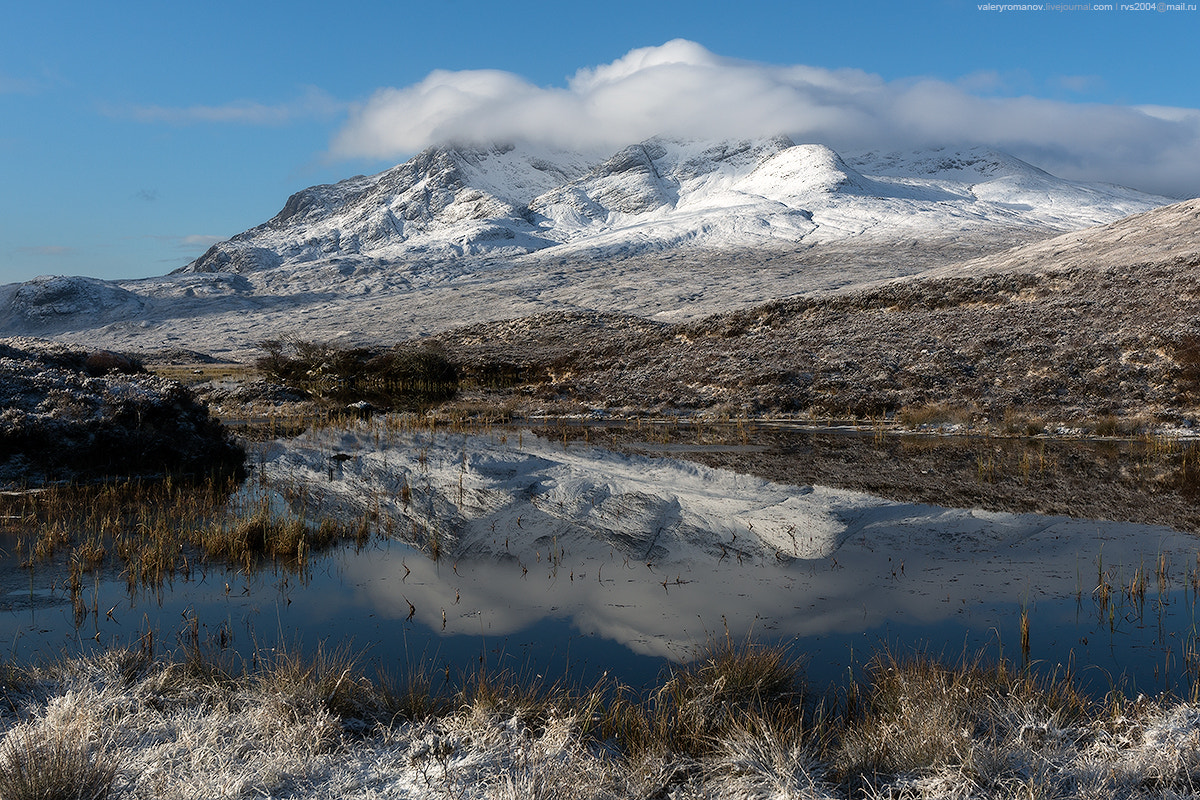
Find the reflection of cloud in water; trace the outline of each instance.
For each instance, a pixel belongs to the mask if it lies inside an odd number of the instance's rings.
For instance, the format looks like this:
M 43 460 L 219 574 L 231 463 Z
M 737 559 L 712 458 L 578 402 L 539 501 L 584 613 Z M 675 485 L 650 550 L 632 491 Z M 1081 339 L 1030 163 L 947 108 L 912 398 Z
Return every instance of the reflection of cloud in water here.
M 20 566 L 21 559 L 13 555 L 5 554 L 0 550 L 0 613 L 28 611 L 69 605 L 70 601 L 60 593 L 56 593 L 54 589 L 57 582 L 53 569 L 27 569 Z
M 967 617 L 987 628 L 1003 605 L 1092 592 L 1101 553 L 1105 569 L 1128 580 L 1140 564 L 1152 565 L 1162 553 L 1180 567 L 1191 563 L 1197 550 L 1194 538 L 1164 528 L 897 503 L 850 491 L 783 485 L 683 461 L 619 455 L 596 448 L 547 442 L 528 434 L 485 437 L 393 435 L 366 428 L 328 440 L 315 434 L 271 451 L 264 467 L 272 482 L 305 482 L 324 510 L 378 508 L 384 513 L 445 532 L 450 554 L 437 563 L 399 548 L 346 559 L 342 576 L 364 603 L 386 618 L 405 619 L 413 606 L 416 620 L 446 633 L 502 635 L 528 628 L 545 618 L 570 618 L 583 633 L 602 635 L 643 653 L 684 657 L 696 643 L 725 630 L 791 637 L 866 631 L 889 622 L 923 625 Z M 330 481 L 325 458 L 335 451 L 350 454 Z M 399 496 L 405 483 L 413 490 L 407 512 Z

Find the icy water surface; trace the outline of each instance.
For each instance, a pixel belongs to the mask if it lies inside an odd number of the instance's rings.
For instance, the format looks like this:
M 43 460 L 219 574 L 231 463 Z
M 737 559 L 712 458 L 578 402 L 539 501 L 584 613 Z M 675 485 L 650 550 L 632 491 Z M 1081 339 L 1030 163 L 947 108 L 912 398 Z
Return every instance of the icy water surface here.
M 688 443 L 611 435 L 606 447 L 518 430 L 481 436 L 388 434 L 368 426 L 358 431 L 314 434 L 263 449 L 256 466 L 259 491 L 305 485 L 305 516 L 353 515 L 370 505 L 381 518 L 394 518 L 392 537 L 314 557 L 303 574 L 268 568 L 252 575 L 213 565 L 152 592 L 130 596 L 120 574 L 85 575 L 86 617 L 79 626 L 60 569 L 48 564 L 22 570 L 10 555 L 0 561 L 0 650 L 19 658 L 46 658 L 99 646 L 153 643 L 158 651 L 195 641 L 236 650 L 248 659 L 268 648 L 347 644 L 392 673 L 421 662 L 452 679 L 482 663 L 527 675 L 589 681 L 607 672 L 635 685 L 648 685 L 667 664 L 688 660 L 704 644 L 727 636 L 785 643 L 806 660 L 808 678 L 818 686 L 841 682 L 884 646 L 901 655 L 919 649 L 953 660 L 983 651 L 1050 671 L 1068 664 L 1097 695 L 1116 684 L 1137 691 L 1186 690 L 1198 636 L 1195 619 L 1200 547 L 1194 535 L 1156 524 L 1079 520 L 1063 516 L 956 508 L 766 478 L 681 460 L 683 456 L 761 461 L 763 474 L 789 468 L 802 475 L 833 444 L 798 435 L 787 441 Z M 866 438 L 857 444 L 869 469 L 912 467 Z M 970 480 L 951 478 L 962 462 L 936 480 L 957 498 Z M 1006 491 L 994 465 L 989 497 Z M 1164 507 L 1178 501 L 1178 491 L 1156 500 Z M 439 559 L 428 556 L 431 541 L 438 541 Z M 1130 488 L 1109 492 L 1138 497 Z

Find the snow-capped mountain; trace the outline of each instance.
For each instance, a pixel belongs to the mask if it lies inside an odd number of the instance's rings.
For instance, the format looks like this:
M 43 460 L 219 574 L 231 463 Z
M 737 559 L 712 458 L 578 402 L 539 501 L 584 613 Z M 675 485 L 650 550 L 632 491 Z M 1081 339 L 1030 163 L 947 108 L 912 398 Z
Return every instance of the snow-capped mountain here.
M 822 243 L 864 236 L 874 239 L 946 238 L 1009 229 L 1055 232 L 1102 224 L 1170 201 L 1122 187 L 1064 181 L 1016 158 L 985 148 L 840 155 L 822 144 L 796 144 L 785 137 L 739 142 L 689 142 L 657 138 L 629 146 L 608 157 L 526 146 L 434 147 L 383 173 L 310 188 L 293 195 L 274 219 L 216 245 L 182 272 L 250 272 L 341 257 L 442 259 L 476 255 L 511 256 L 553 249 L 630 255 L 688 245 L 740 250 L 768 243 Z
M 1170 200 L 1119 187 L 1064 181 L 1017 159 L 986 147 L 840 155 L 822 144 L 796 144 L 782 137 L 741 142 L 686 142 L 656 138 L 606 154 L 556 151 L 525 146 L 432 148 L 381 174 L 306 189 L 293 195 L 273 219 L 215 246 L 190 265 L 167 276 L 121 281 L 50 277 L 0 287 L 0 334 L 48 336 L 119 349 L 199 348 L 237 358 L 254 358 L 263 339 L 297 334 L 316 340 L 363 344 L 428 335 L 469 323 L 508 319 L 549 311 L 605 311 L 668 322 L 688 321 L 785 297 L 842 291 L 938 269 L 956 271 L 972 259 L 1166 205 Z M 1056 249 L 1040 261 L 1064 259 Z

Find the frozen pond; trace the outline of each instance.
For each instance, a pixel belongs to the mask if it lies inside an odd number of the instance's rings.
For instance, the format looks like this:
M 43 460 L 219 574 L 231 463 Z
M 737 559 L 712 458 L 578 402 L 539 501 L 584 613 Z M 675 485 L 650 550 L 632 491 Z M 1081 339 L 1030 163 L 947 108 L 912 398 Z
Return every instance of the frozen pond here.
M 1196 536 L 1156 524 L 1092 521 L 1045 514 L 984 511 L 886 499 L 858 491 L 776 481 L 682 459 L 699 452 L 753 460 L 762 448 L 752 443 L 696 445 L 662 442 L 654 455 L 619 452 L 575 439 L 499 429 L 484 435 L 401 432 L 376 419 L 349 430 L 316 432 L 261 446 L 247 490 L 274 498 L 280 512 L 312 519 L 371 517 L 389 536 L 314 557 L 305 575 L 269 568 L 251 575 L 211 564 L 154 592 L 130 596 L 124 578 L 113 574 L 87 575 L 82 596 L 90 612 L 78 628 L 60 569 L 45 564 L 24 571 L 10 554 L 0 565 L 0 647 L 8 655 L 29 659 L 153 637 L 158 648 L 196 638 L 246 654 L 276 646 L 347 642 L 392 673 L 423 660 L 454 676 L 483 662 L 523 673 L 587 680 L 607 671 L 637 685 L 648 684 L 669 661 L 685 661 L 700 645 L 726 635 L 784 642 L 806 657 L 808 678 L 819 686 L 839 682 L 885 644 L 901 655 L 918 647 L 952 659 L 981 650 L 1049 668 L 1068 663 L 1097 694 L 1116 682 L 1145 691 L 1180 689 L 1198 644 L 1194 611 L 1200 566 Z M 1022 650 L 1022 616 L 1028 623 L 1028 652 Z

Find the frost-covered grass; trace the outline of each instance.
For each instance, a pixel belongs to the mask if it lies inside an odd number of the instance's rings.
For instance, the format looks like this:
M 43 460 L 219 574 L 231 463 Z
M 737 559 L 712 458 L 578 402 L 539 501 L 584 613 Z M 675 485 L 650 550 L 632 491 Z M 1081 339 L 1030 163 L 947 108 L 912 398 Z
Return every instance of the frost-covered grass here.
M 797 665 L 780 652 L 751 645 L 724 644 L 664 676 L 659 686 L 640 692 L 606 682 L 590 687 L 551 686 L 476 672 L 416 703 L 392 681 L 362 676 L 355 656 L 342 649 L 306 660 L 291 654 L 267 654 L 254 665 L 233 667 L 219 655 L 189 654 L 178 660 L 155 660 L 145 653 L 121 650 L 37 667 L 5 667 L 0 712 L 0 790 L 5 798 L 393 798 L 693 798 L 1194 797 L 1200 777 L 1200 706 L 1164 697 L 1089 701 L 1074 691 L 1069 678 L 1041 681 L 1008 667 L 969 662 L 950 667 L 922 657 L 901 661 L 886 654 L 875 659 L 863 682 L 818 695 L 805 691 Z M 407 678 L 410 689 L 424 678 Z

